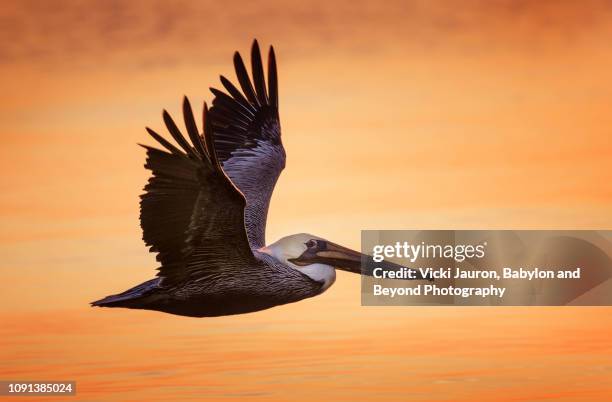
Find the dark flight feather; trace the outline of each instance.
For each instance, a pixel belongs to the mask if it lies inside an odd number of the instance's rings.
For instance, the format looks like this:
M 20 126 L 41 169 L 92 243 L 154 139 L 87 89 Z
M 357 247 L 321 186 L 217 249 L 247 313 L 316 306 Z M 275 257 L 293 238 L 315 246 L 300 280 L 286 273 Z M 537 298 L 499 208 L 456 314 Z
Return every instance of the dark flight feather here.
M 216 154 L 214 141 L 213 136 L 213 131 L 211 123 L 211 120 L 206 118 L 207 114 L 209 113 L 208 108 L 206 103 L 204 103 L 203 110 L 203 124 L 205 128 L 204 132 L 205 134 L 206 143 L 210 151 L 211 157 L 211 162 L 213 166 L 220 174 L 224 174 Z
M 259 106 L 259 102 L 256 96 L 248 74 L 241 56 L 238 52 L 235 52 L 234 57 L 234 64 L 236 72 L 237 77 L 243 91 L 246 97 L 250 102 Z
M 186 153 L 192 156 L 196 156 L 196 155 L 191 146 L 186 140 L 176 125 L 174 121 L 167 111 L 163 109 L 163 119 L 168 130 L 171 135 L 177 143 Z
M 200 155 L 205 156 L 206 158 L 210 157 L 205 149 L 199 134 L 194 118 L 191 106 L 187 97 L 185 95 L 183 102 L 183 113 L 185 125 L 189 136 L 191 141 Z
M 164 147 L 172 153 L 174 154 L 178 154 L 178 155 L 182 154 L 182 151 L 177 148 L 168 141 L 154 131 L 148 127 L 146 127 L 146 131 L 157 141 Z
M 251 56 L 252 72 L 253 80 L 257 94 L 258 99 L 260 104 L 263 105 L 267 104 L 267 97 L 265 81 L 263 68 L 259 46 L 257 40 L 255 40 L 252 45 Z
M 228 79 L 221 75 L 220 80 L 222 84 L 229 93 L 240 105 L 244 106 L 247 110 L 251 112 L 251 116 L 255 114 L 253 113 L 257 111 L 256 107 L 252 105 L 232 83 Z
M 268 60 L 268 82 L 269 90 L 268 88 L 269 98 L 269 104 L 273 107 L 278 111 L 278 83 L 277 74 L 276 59 L 273 47 L 270 45 Z

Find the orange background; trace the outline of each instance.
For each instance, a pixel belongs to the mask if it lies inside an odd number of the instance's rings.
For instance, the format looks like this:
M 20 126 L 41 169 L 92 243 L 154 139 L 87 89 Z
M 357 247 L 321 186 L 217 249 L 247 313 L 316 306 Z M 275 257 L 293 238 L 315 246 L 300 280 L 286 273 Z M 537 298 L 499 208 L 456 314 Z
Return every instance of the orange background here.
M 246 55 L 255 36 L 263 47 L 274 44 L 279 62 L 281 121 L 288 162 L 275 191 L 268 223 L 268 242 L 290 233 L 309 232 L 358 249 L 361 229 L 494 228 L 610 229 L 612 225 L 612 112 L 612 8 L 607 2 L 537 1 L 422 1 L 402 2 L 323 1 L 313 4 L 209 2 L 3 2 L 0 6 L 0 223 L 0 379 L 77 380 L 80 399 L 89 401 L 238 399 L 407 400 L 603 400 L 612 393 L 609 381 L 612 369 L 611 318 L 609 308 L 368 308 L 359 306 L 359 278 L 340 272 L 336 284 L 320 297 L 254 314 L 212 319 L 190 319 L 151 312 L 91 309 L 87 302 L 125 289 L 153 276 L 156 263 L 143 246 L 138 221 L 138 198 L 147 176 L 143 151 L 134 143 L 149 142 L 144 125 L 162 131 L 161 108 L 177 116 L 184 93 L 195 103 L 213 99 L 207 88 L 217 86 L 219 73 L 234 78 L 230 56 L 235 49 Z

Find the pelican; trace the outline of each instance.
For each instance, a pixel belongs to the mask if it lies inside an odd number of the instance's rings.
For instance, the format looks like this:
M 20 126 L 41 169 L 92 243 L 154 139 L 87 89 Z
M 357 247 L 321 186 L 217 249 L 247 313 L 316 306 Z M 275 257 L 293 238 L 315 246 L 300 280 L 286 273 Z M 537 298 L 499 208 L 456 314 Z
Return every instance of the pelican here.
M 151 129 L 145 129 L 161 147 L 142 145 L 146 151 L 146 168 L 152 172 L 140 200 L 140 222 L 145 243 L 161 265 L 157 277 L 123 292 L 91 303 L 95 306 L 154 310 L 179 315 L 197 317 L 219 316 L 254 312 L 316 296 L 327 290 L 336 280 L 335 268 L 355 273 L 362 273 L 362 260 L 369 261 L 370 257 L 316 236 L 304 233 L 287 236 L 269 245 L 265 241 L 266 220 L 271 196 L 286 159 L 282 142 L 278 106 L 278 88 L 276 59 L 273 47 L 269 49 L 266 84 L 259 45 L 255 39 L 251 49 L 251 79 L 240 54 L 235 52 L 233 61 L 240 90 L 224 76 L 219 77 L 226 92 L 211 87 L 214 98 L 210 111 L 204 102 L 202 120 L 202 135 L 198 130 L 189 100 L 185 97 L 183 101 L 183 120 L 189 140 L 183 135 L 170 115 L 164 109 L 162 118 L 175 145 Z M 403 268 L 389 262 L 377 263 L 394 270 Z

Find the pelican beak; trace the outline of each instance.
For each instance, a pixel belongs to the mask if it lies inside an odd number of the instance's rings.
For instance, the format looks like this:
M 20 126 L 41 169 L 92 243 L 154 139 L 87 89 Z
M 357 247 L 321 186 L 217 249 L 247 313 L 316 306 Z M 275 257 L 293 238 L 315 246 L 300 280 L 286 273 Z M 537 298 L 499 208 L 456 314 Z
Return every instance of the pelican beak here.
M 378 267 L 382 268 L 386 271 L 398 271 L 405 268 L 389 261 L 375 262 L 372 257 L 328 241 L 318 241 L 317 246 L 315 250 L 307 249 L 300 257 L 289 260 L 297 265 L 303 266 L 315 263 L 320 263 L 332 266 L 338 269 L 350 272 L 371 276 L 374 269 Z M 422 277 L 418 272 L 415 279 L 431 279 Z
M 356 273 L 361 273 L 361 267 L 362 259 L 367 258 L 368 256 L 358 252 L 334 243 L 326 241 L 322 242 L 319 242 L 319 247 L 315 254 L 319 262 L 336 267 L 338 269 Z

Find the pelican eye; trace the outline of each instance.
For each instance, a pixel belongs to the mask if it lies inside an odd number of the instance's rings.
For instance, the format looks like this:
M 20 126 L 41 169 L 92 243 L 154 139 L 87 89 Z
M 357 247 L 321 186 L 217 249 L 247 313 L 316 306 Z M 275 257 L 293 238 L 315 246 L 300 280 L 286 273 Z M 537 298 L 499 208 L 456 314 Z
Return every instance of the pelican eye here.
M 317 243 L 316 240 L 312 240 L 312 239 L 305 243 L 305 244 L 308 248 L 312 248 L 316 247 Z

